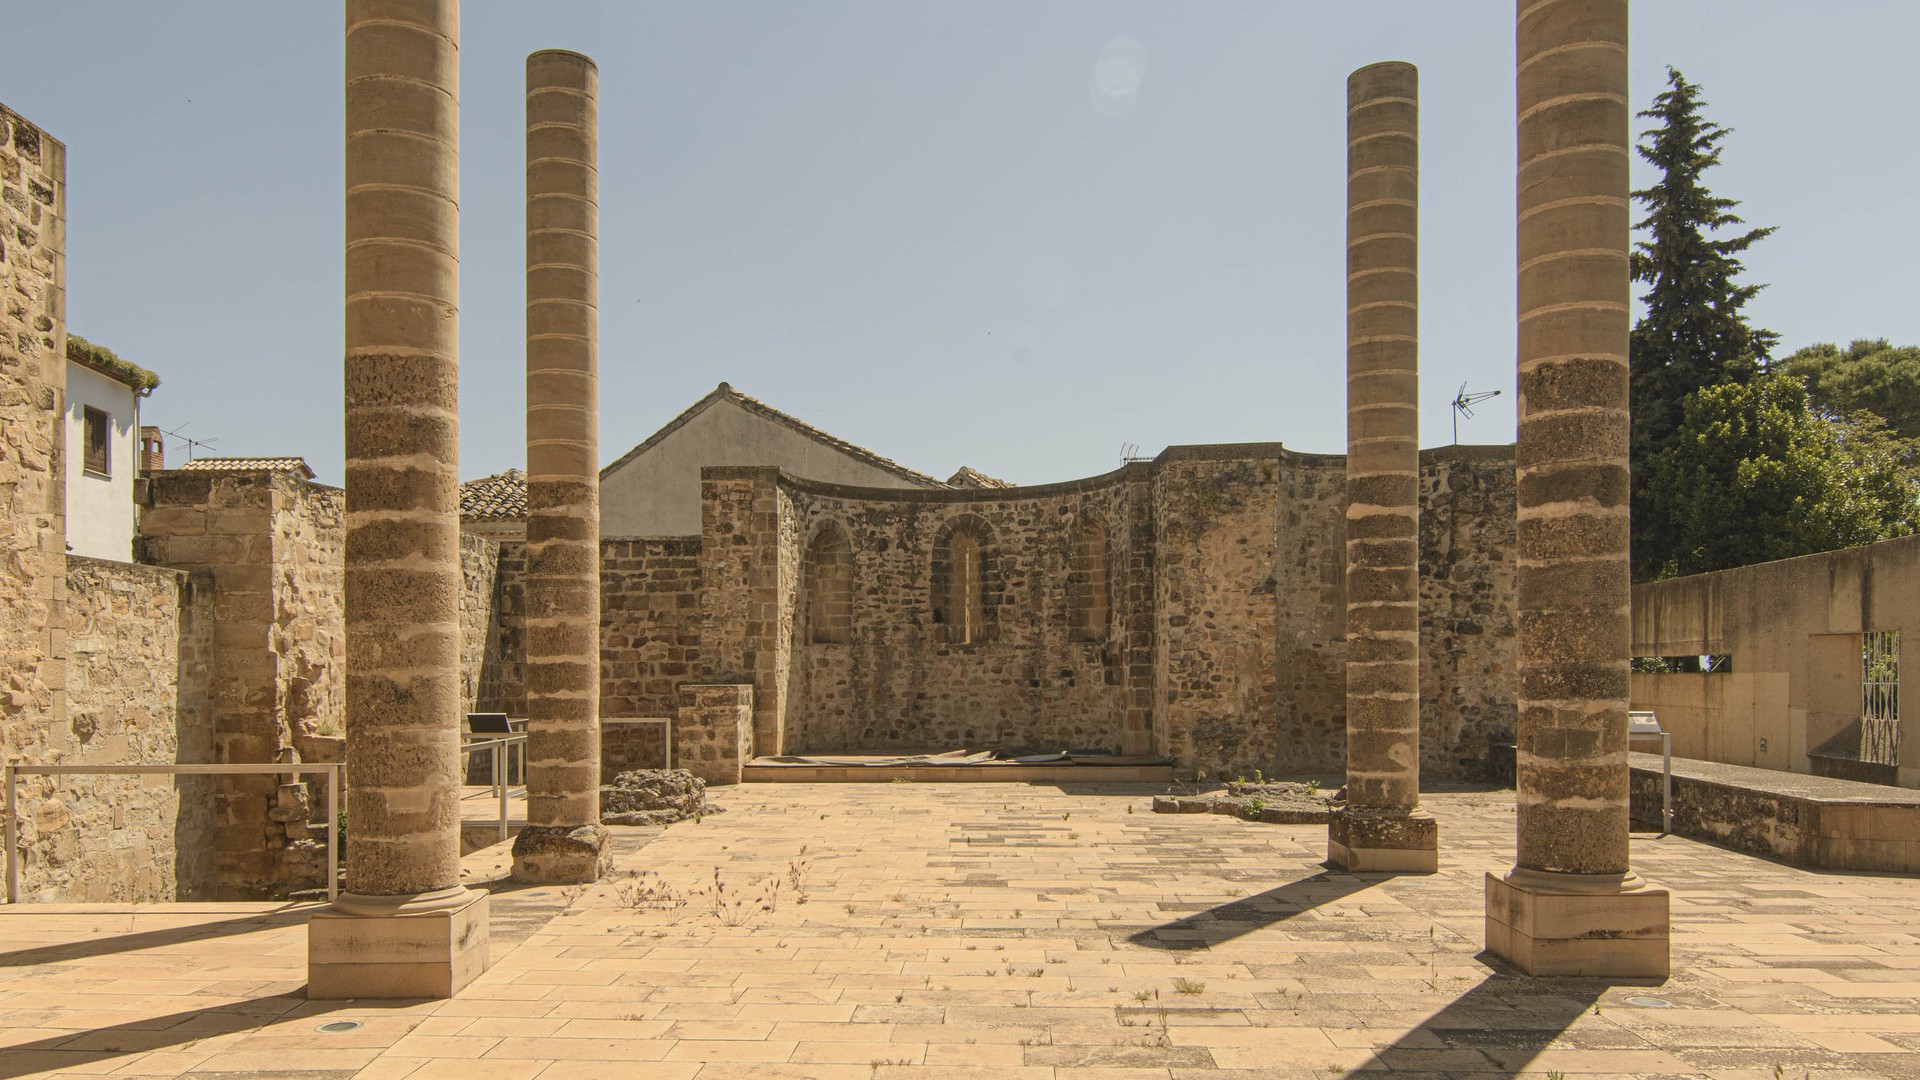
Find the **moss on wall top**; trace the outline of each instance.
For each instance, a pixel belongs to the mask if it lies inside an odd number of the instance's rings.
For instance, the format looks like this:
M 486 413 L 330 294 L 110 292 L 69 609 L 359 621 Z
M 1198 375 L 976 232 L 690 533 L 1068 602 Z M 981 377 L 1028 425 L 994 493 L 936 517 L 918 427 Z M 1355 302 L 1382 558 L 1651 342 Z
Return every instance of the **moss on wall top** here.
M 143 393 L 149 393 L 161 383 L 158 376 L 151 371 L 123 359 L 107 348 L 96 345 L 81 336 L 68 332 L 67 359 L 81 364 L 126 384 Z

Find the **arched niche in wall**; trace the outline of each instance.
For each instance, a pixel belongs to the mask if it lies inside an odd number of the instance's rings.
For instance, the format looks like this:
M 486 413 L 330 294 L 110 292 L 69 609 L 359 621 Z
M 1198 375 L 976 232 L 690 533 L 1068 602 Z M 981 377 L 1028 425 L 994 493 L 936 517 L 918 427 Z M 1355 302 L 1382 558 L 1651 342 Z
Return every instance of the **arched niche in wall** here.
M 936 640 L 957 644 L 972 644 L 992 640 L 1000 600 L 996 552 L 992 529 L 983 519 L 971 514 L 960 515 L 947 522 L 935 539 L 932 560 L 931 589 L 932 619 Z
M 805 567 L 807 641 L 819 644 L 844 644 L 850 641 L 852 601 L 852 548 L 846 533 L 838 523 L 829 521 L 819 527 L 808 546 Z
M 1067 593 L 1069 635 L 1071 640 L 1096 642 L 1108 639 L 1111 609 L 1109 533 L 1103 522 L 1093 515 L 1083 515 L 1075 525 L 1071 537 L 1068 566 Z

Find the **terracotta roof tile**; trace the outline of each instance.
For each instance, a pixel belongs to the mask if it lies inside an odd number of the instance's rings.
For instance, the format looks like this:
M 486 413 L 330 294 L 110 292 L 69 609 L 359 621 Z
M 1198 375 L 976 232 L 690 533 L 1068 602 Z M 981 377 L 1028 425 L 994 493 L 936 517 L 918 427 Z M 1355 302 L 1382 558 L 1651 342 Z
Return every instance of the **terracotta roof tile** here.
M 204 457 L 192 459 L 180 466 L 174 471 L 217 472 L 267 471 L 291 471 L 299 473 L 303 478 L 311 480 L 315 474 L 302 457 Z
M 963 466 L 946 481 L 946 486 L 965 489 L 1004 489 L 1018 487 L 1015 483 L 986 475 L 968 466 Z
M 521 469 L 510 469 L 504 472 L 466 482 L 461 485 L 460 514 L 462 519 L 472 521 L 507 520 L 523 520 L 528 516 L 527 477 Z

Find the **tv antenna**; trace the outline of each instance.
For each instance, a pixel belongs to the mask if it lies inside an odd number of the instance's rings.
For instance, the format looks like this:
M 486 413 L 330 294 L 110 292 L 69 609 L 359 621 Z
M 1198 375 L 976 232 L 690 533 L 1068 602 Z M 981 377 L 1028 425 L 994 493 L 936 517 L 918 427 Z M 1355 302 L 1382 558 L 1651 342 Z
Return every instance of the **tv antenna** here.
M 1472 392 L 1467 391 L 1467 383 L 1463 382 L 1455 398 L 1452 402 L 1453 412 L 1452 422 L 1454 444 L 1458 445 L 1458 421 L 1463 416 L 1470 419 L 1474 416 L 1472 406 L 1500 395 L 1500 390 Z
M 1121 448 L 1121 461 L 1123 465 L 1127 463 L 1148 460 L 1139 454 L 1140 444 L 1125 441 Z
M 179 433 L 192 422 L 188 421 L 171 430 L 162 429 L 164 435 L 180 440 L 187 454 L 188 460 L 192 460 L 196 449 L 211 449 L 213 443 L 218 442 L 218 437 L 212 437 L 206 440 L 197 440 Z

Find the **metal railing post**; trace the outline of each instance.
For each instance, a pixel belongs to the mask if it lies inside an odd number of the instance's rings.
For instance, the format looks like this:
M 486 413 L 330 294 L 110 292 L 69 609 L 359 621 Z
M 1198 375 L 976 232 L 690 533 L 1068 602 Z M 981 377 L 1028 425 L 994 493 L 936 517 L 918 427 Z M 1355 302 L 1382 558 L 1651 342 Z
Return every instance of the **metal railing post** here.
M 337 899 L 339 870 L 338 863 L 340 853 L 338 832 L 339 814 L 339 799 L 344 778 L 344 764 L 335 763 L 328 771 L 327 808 L 327 842 L 328 848 L 327 871 L 327 894 L 330 902 Z
M 509 796 L 506 771 L 508 764 L 507 749 L 510 744 L 503 740 L 494 744 L 493 749 L 494 766 L 497 783 L 499 814 L 499 841 L 506 841 L 509 836 L 508 812 Z
M 4 823 L 6 899 L 9 904 L 18 903 L 17 831 L 16 810 L 16 775 L 13 765 L 6 765 L 4 769 Z

